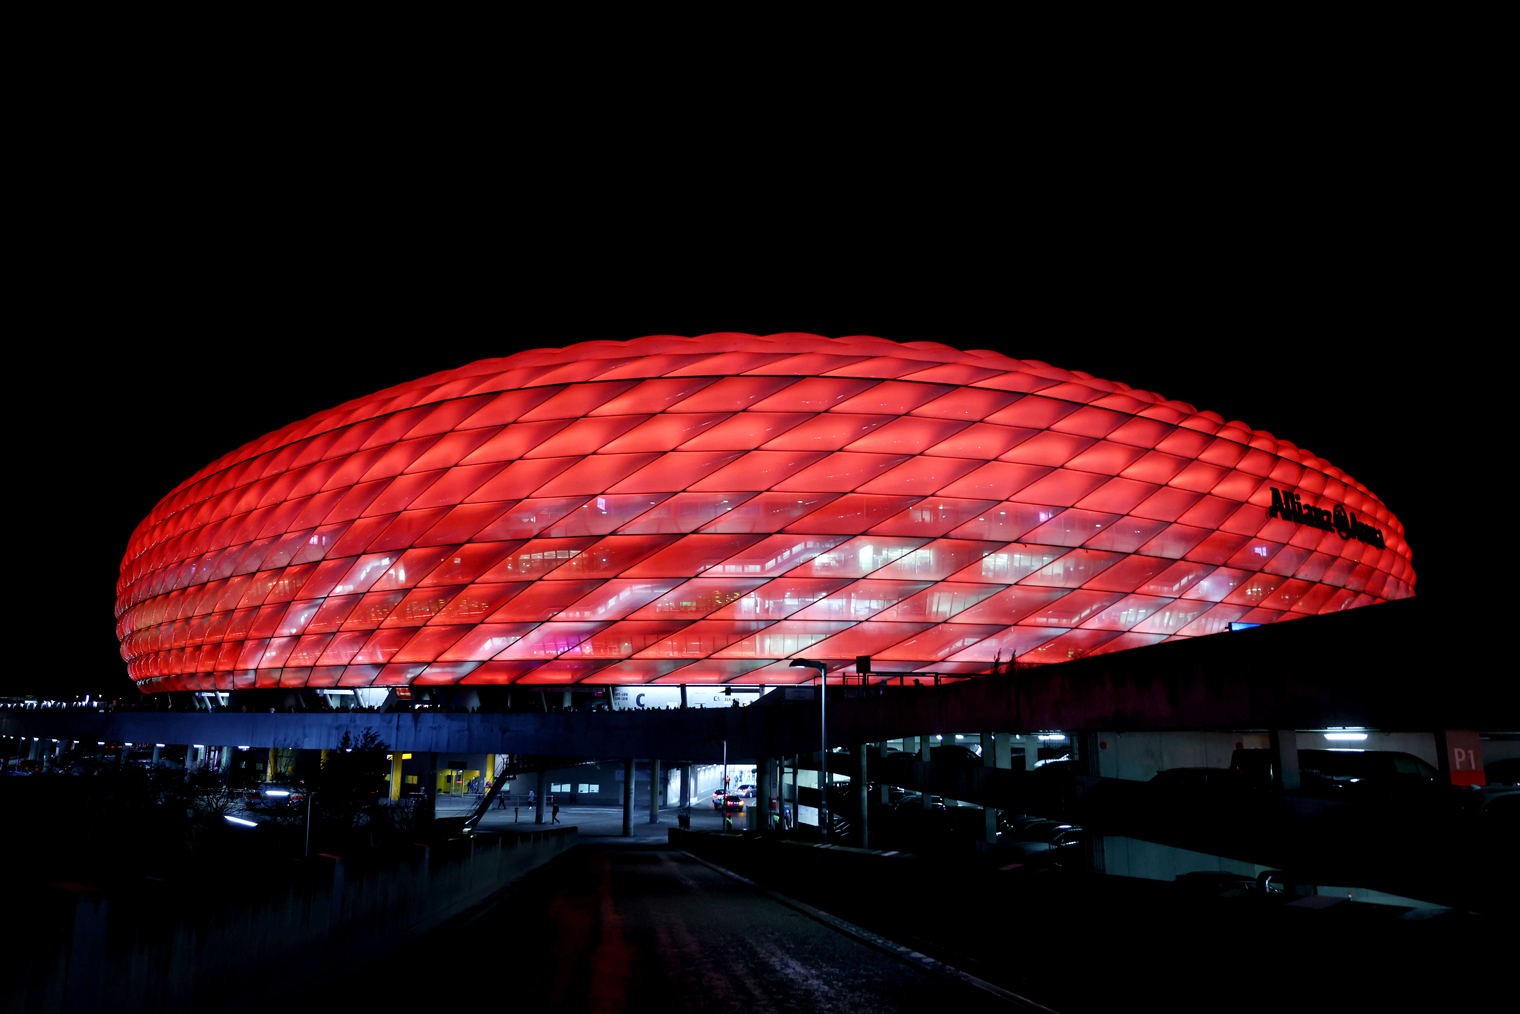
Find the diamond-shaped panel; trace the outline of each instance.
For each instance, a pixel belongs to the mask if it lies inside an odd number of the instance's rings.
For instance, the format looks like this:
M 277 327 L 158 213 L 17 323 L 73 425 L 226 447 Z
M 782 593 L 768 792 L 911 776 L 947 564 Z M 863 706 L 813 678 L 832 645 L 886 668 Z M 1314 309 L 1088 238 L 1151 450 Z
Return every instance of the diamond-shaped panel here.
M 1398 518 L 1340 469 L 1267 432 L 1152 394 L 1034 361 L 865 336 L 722 334 L 591 342 L 483 361 L 358 399 L 276 431 L 220 458 L 171 491 L 136 528 L 120 567 L 116 629 L 130 673 L 144 690 L 531 683 L 786 682 L 803 678 L 785 660 L 806 653 L 841 671 L 868 652 L 893 669 L 977 673 L 1011 660 L 1046 663 L 1227 630 L 1231 622 L 1274 622 L 1412 595 L 1415 576 Z

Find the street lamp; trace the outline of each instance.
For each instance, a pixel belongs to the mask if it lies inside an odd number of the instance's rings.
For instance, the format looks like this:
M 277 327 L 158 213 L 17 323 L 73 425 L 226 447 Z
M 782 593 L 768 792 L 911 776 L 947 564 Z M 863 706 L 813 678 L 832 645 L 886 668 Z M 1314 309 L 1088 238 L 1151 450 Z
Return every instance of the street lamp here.
M 795 658 L 789 662 L 789 667 L 814 668 L 819 672 L 819 683 L 821 745 L 820 802 L 820 827 L 823 843 L 827 845 L 829 820 L 827 804 L 827 793 L 828 775 L 827 758 L 828 754 L 826 724 L 826 666 L 823 662 Z

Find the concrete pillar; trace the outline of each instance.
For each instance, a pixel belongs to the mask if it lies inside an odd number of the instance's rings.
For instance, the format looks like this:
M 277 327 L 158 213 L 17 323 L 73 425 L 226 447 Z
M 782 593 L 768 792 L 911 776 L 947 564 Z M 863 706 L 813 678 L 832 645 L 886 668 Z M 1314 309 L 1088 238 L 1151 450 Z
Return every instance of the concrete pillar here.
M 37 737 L 33 737 L 28 754 L 28 760 L 34 760 L 38 759 L 40 751 L 40 741 Z
M 277 749 L 271 746 L 268 750 L 268 756 L 266 768 L 266 780 L 271 780 L 275 777 L 276 767 Z
M 436 817 L 438 758 L 438 752 L 429 752 L 422 755 L 423 763 L 423 768 L 419 775 L 419 780 L 423 787 L 423 801 L 424 819 L 431 821 Z
M 635 762 L 631 759 L 626 759 L 624 765 L 622 836 L 632 836 L 632 817 L 634 794 Z
M 1435 734 L 1437 758 L 1442 781 L 1459 786 L 1486 786 L 1485 766 L 1480 736 L 1476 730 L 1438 730 Z
M 918 737 L 919 747 L 919 760 L 926 762 L 931 760 L 931 751 L 934 738 L 930 735 L 922 735 Z M 932 795 L 930 791 L 921 789 L 920 805 L 923 810 L 932 810 Z
M 1038 763 L 1038 757 L 1039 741 L 1037 736 L 1025 734 L 1018 737 L 1024 748 L 1024 770 L 1029 771 L 1034 771 Z
M 403 780 L 403 755 L 401 751 L 396 751 L 391 754 L 391 773 L 389 798 L 394 802 L 400 799 Z
M 771 815 L 773 811 L 771 807 L 774 786 L 773 782 L 772 759 L 767 757 L 760 757 L 757 763 L 756 804 L 759 814 L 756 827 L 763 833 L 772 830 Z
M 535 816 L 535 824 L 542 825 L 545 821 L 545 811 L 549 786 L 546 782 L 544 768 L 540 766 L 537 770 L 536 777 Z
M 197 759 L 197 749 L 192 745 L 187 745 L 184 762 L 184 766 L 187 772 L 189 771 Z
M 991 732 L 982 732 L 980 736 L 982 751 L 982 766 L 986 768 L 998 768 L 998 748 L 996 734 Z
M 689 808 L 691 804 L 691 794 L 692 784 L 690 763 L 684 763 L 679 766 L 680 780 L 680 807 Z
M 982 732 L 981 736 L 982 754 L 982 767 L 995 769 L 998 767 L 997 736 L 992 732 Z M 989 844 L 997 844 L 997 808 L 984 804 L 984 840 Z
M 126 767 L 129 759 L 129 748 L 124 745 L 121 750 L 120 755 L 120 766 Z
M 562 710 L 567 711 L 573 710 L 573 691 L 565 690 L 562 694 Z
M 680 687 L 680 706 L 683 710 L 687 708 L 687 686 L 683 683 Z
M 648 824 L 659 824 L 659 807 L 663 797 L 662 772 L 661 762 L 657 757 L 650 760 L 651 777 L 649 811 Z
M 859 744 L 852 748 L 852 793 L 854 805 L 858 814 L 858 821 L 852 843 L 858 848 L 868 848 L 868 833 L 869 794 L 867 786 L 868 774 L 867 745 Z
M 795 828 L 799 822 L 798 809 L 798 771 L 800 764 L 800 755 L 794 755 L 793 760 L 790 801 L 792 809 L 792 824 Z
M 234 745 L 225 745 L 221 747 L 219 771 L 224 774 L 229 772 L 232 765 L 232 761 L 236 748 Z
M 1278 791 L 1292 791 L 1298 789 L 1301 784 L 1297 751 L 1296 730 L 1272 730 L 1269 734 L 1269 747 L 1272 753 L 1273 775 L 1273 790 Z
M 160 759 L 160 752 L 162 748 L 159 745 L 155 745 L 152 755 L 151 763 L 154 768 L 156 768 Z
M 1101 735 L 1095 731 L 1085 731 L 1076 734 L 1076 754 L 1075 759 L 1078 772 L 1084 776 L 1097 777 L 1101 775 L 1099 760 Z
M 883 805 L 890 804 L 890 797 L 889 786 L 883 781 L 877 786 L 877 802 Z M 886 741 L 878 744 L 877 753 L 878 759 L 884 759 L 889 749 Z

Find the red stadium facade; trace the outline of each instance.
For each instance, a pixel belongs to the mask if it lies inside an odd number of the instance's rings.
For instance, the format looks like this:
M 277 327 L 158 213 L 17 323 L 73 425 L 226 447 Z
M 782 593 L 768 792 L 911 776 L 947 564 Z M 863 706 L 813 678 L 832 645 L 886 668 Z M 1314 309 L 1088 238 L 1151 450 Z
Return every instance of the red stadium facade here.
M 1415 578 L 1400 523 L 1375 496 L 1336 467 L 1272 435 L 1125 385 L 995 353 L 862 337 L 718 334 L 587 343 L 479 362 L 379 392 L 282 428 L 211 463 L 164 498 L 132 534 L 117 589 L 118 634 L 130 674 L 143 691 L 471 684 L 792 683 L 810 676 L 786 660 L 806 655 L 843 677 L 867 654 L 884 670 L 974 675 L 1010 661 L 1045 663 L 1410 597 Z

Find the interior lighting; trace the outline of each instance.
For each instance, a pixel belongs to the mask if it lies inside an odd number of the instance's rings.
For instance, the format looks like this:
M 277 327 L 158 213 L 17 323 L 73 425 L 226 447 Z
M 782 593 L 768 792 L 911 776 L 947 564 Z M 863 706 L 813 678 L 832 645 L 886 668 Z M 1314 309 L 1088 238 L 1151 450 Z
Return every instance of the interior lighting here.
M 1356 742 L 1365 741 L 1368 737 L 1366 733 L 1362 732 L 1328 732 L 1324 734 L 1326 739 L 1330 741 L 1339 741 Z
M 1103 643 L 1105 651 L 1206 635 L 1226 625 L 1210 607 L 1239 584 L 1261 598 L 1247 616 L 1267 623 L 1413 595 L 1409 551 L 1400 538 L 1354 572 L 1329 565 L 1336 542 L 1303 555 L 1309 527 L 1376 544 L 1401 525 L 1367 490 L 1343 489 L 1344 503 L 1312 492 L 1330 466 L 1263 431 L 1220 438 L 1251 447 L 1261 475 L 1309 474 L 1304 490 L 1280 478 L 1258 493 L 1237 471 L 1200 490 L 1209 498 L 1175 524 L 1121 511 L 1123 496 L 1094 491 L 1120 472 L 1135 491 L 1170 483 L 1174 470 L 1206 453 L 1189 440 L 1176 448 L 1144 407 L 1167 401 L 1147 393 L 1094 401 L 1120 387 L 1084 374 L 948 345 L 796 334 L 651 336 L 618 342 L 615 334 L 562 349 L 527 350 L 355 399 L 294 425 L 336 453 L 330 489 L 367 520 L 341 535 L 336 524 L 307 532 L 300 459 L 276 452 L 295 430 L 274 431 L 230 453 L 174 488 L 202 489 L 193 512 L 173 489 L 131 538 L 117 598 L 127 671 L 145 692 L 198 691 L 197 700 L 230 701 L 229 693 L 200 691 L 208 666 L 263 686 L 371 687 L 391 657 L 427 666 L 430 684 L 719 683 L 786 658 L 804 642 L 830 672 L 866 653 L 900 658 L 902 671 L 946 664 L 969 678 L 988 672 L 994 653 L 1052 663 Z M 182 584 L 179 575 L 252 571 L 250 589 L 304 585 L 311 561 L 321 559 L 325 582 L 281 619 L 279 639 L 259 635 L 220 582 Z M 438 440 L 423 460 L 429 470 L 369 478 L 367 456 L 411 454 L 407 428 L 398 424 L 416 412 Z M 1098 598 L 1118 591 L 1166 602 L 1082 628 Z M 972 595 L 975 620 L 922 630 L 916 617 Z M 211 663 L 209 645 L 175 648 L 181 615 L 223 632 Z M 1243 547 L 1220 526 L 1239 507 L 1262 523 L 1278 518 Z M 1071 433 L 1110 432 L 1129 420 L 1133 454 L 1110 443 L 1081 449 Z M 374 631 L 356 653 L 325 641 L 336 623 Z M 1169 424 L 1216 433 L 1212 418 L 1170 401 Z M 1162 595 L 1137 557 L 1173 561 Z M 786 410 L 801 428 L 778 438 L 759 417 Z M 705 427 L 700 447 L 650 460 L 642 452 L 680 444 Z M 1029 463 L 981 458 L 1031 439 Z M 904 441 L 927 448 L 945 441 L 947 457 L 895 456 Z M 838 629 L 826 617 L 853 617 L 880 601 L 868 626 Z M 250 502 L 269 517 L 256 532 L 233 522 Z M 657 591 L 660 580 L 701 578 L 699 589 Z M 748 372 L 782 354 L 783 376 Z M 618 580 L 619 599 L 579 582 Z M 817 609 L 754 631 L 753 620 Z M 480 444 L 484 426 L 524 419 Z M 635 410 L 647 419 L 625 438 L 622 420 Z M 523 388 L 527 377 L 553 375 L 551 388 Z M 359 689 L 366 705 L 385 698 L 386 688 Z M 622 650 L 636 637 L 651 647 L 631 658 Z M 1013 585 L 1029 588 L 1018 600 L 992 593 Z M 1099 502 L 1120 513 L 1054 505 Z M 370 524 L 394 516 L 380 543 Z M 1208 580 L 1209 593 L 1191 599 L 1180 594 Z
M 230 815 L 225 815 L 225 819 L 230 822 L 240 825 L 250 827 L 256 827 L 258 823 L 246 819 Z
M 267 790 L 266 794 L 272 797 L 286 797 L 290 795 L 289 790 L 272 789 Z
M 1057 733 L 1058 734 L 1039 734 L 1038 739 L 1042 741 L 1063 741 L 1067 739 L 1066 735 Z

